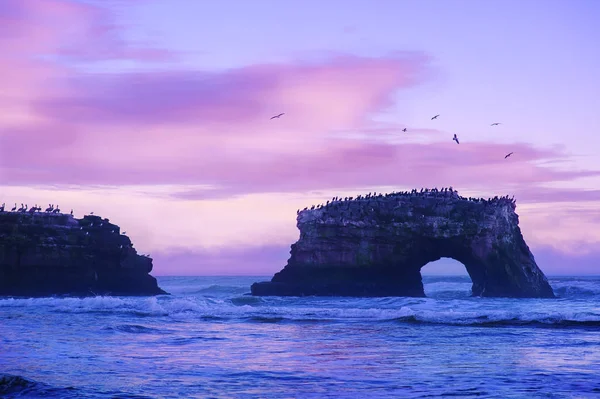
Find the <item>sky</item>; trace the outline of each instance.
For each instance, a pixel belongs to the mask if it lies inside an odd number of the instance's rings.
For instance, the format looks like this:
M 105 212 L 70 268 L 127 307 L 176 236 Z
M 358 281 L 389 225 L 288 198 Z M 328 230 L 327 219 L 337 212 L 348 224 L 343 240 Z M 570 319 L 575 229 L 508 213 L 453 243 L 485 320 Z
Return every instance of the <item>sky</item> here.
M 592 0 L 421 0 L 306 0 L 285 2 L 271 0 L 202 2 L 193 0 L 1 0 L 0 13 L 0 203 L 53 204 L 80 217 L 91 212 L 108 218 L 128 233 L 138 251 L 154 258 L 154 275 L 270 275 L 285 266 L 291 244 L 297 240 L 296 210 L 337 196 L 451 186 L 464 196 L 515 195 L 523 235 L 545 274 L 600 274 L 600 115 L 596 99 L 600 89 L 599 2 Z M 465 272 L 461 264 L 441 261 L 424 267 L 423 273 Z M 270 117 L 282 112 L 286 115 L 272 121 Z M 451 140 L 456 132 L 460 146 Z

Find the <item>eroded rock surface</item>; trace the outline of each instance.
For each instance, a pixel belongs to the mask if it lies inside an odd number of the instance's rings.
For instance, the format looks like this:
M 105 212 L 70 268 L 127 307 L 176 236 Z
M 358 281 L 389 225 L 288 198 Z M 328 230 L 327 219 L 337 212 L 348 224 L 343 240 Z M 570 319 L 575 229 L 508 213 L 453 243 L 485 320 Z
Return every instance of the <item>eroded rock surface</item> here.
M 291 246 L 291 256 L 285 268 L 274 275 L 270 282 L 254 283 L 251 288 L 253 295 L 301 296 L 306 295 L 341 296 L 425 296 L 420 271 L 422 267 L 443 257 L 452 258 L 464 264 L 473 283 L 472 294 L 476 296 L 495 297 L 554 297 L 553 291 L 521 234 L 514 200 L 506 197 L 487 199 L 463 198 L 451 189 L 438 189 L 380 195 L 372 194 L 355 198 L 335 199 L 324 205 L 298 212 L 297 223 L 301 238 Z
M 152 261 L 150 257 L 138 255 L 129 238 L 121 233 L 118 226 L 98 216 L 88 215 L 81 219 L 65 214 L 18 212 L 0 212 L 0 295 L 19 296 L 80 295 L 151 295 L 166 294 L 158 287 L 156 279 L 149 274 L 152 269 Z

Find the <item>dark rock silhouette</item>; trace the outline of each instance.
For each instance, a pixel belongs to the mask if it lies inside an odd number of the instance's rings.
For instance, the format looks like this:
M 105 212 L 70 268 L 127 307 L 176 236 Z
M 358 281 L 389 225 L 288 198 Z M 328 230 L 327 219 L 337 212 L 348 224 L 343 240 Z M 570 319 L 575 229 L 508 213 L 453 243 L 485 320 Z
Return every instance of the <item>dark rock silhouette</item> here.
M 325 205 L 318 205 L 313 209 L 298 210 L 297 223 L 301 238 L 291 246 L 291 256 L 285 268 L 274 275 L 271 281 L 252 284 L 251 290 L 253 295 L 301 296 L 306 295 L 338 296 L 425 296 L 420 271 L 422 267 L 443 257 L 452 258 L 464 264 L 473 283 L 471 292 L 474 296 L 497 297 L 554 297 L 552 289 L 525 242 L 519 228 L 515 200 L 506 196 L 489 199 L 460 197 L 452 188 L 385 194 L 371 194 L 342 199 L 335 197 Z
M 138 255 L 129 238 L 120 234 L 119 226 L 109 223 L 108 219 L 90 215 L 78 220 L 71 215 L 57 213 L 30 213 L 2 212 L 0 216 L 0 295 L 16 296 L 87 295 L 150 295 L 167 294 L 158 287 L 156 279 L 149 274 L 152 269 L 152 261 L 150 257 Z

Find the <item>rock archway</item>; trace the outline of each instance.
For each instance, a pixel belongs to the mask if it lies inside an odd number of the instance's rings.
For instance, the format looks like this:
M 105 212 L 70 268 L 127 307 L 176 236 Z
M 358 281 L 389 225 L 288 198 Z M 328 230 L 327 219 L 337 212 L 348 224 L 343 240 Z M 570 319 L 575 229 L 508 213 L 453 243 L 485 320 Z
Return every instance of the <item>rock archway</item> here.
M 472 295 L 491 297 L 554 297 L 553 292 L 545 276 L 539 268 L 520 231 L 514 201 L 506 197 L 485 200 L 464 198 L 451 190 L 428 190 L 419 193 L 413 192 L 360 196 L 356 198 L 335 199 L 325 205 L 299 211 L 297 220 L 301 238 L 291 247 L 291 256 L 286 267 L 275 275 L 270 282 L 254 283 L 251 288 L 253 295 L 268 295 L 383 296 L 425 296 L 420 270 L 426 265 L 443 257 L 452 258 L 463 264 L 472 279 Z

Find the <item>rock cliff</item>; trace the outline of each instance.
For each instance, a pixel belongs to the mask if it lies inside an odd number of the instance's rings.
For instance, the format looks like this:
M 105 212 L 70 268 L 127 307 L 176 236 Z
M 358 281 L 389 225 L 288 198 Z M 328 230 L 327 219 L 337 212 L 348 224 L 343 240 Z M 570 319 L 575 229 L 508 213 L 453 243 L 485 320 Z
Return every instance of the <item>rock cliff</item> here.
M 519 228 L 515 201 L 507 197 L 496 197 L 491 199 L 465 198 L 450 188 L 384 194 L 371 194 L 354 198 L 334 198 L 325 204 L 298 211 L 297 226 L 300 231 L 300 238 L 291 248 L 291 256 L 285 268 L 274 275 L 271 281 L 252 284 L 251 290 L 253 295 L 301 296 L 306 295 L 340 296 L 424 296 L 420 268 L 443 257 L 455 259 L 463 264 L 472 279 L 472 295 L 490 297 L 554 297 L 552 289 L 525 242 Z
M 151 295 L 166 294 L 158 287 L 156 279 L 149 274 L 152 269 L 152 258 L 138 255 L 129 238 L 121 233 L 119 227 L 98 216 L 89 215 L 79 220 L 68 214 L 28 211 L 29 212 L 0 212 L 0 295 L 9 296 L 92 295 Z

